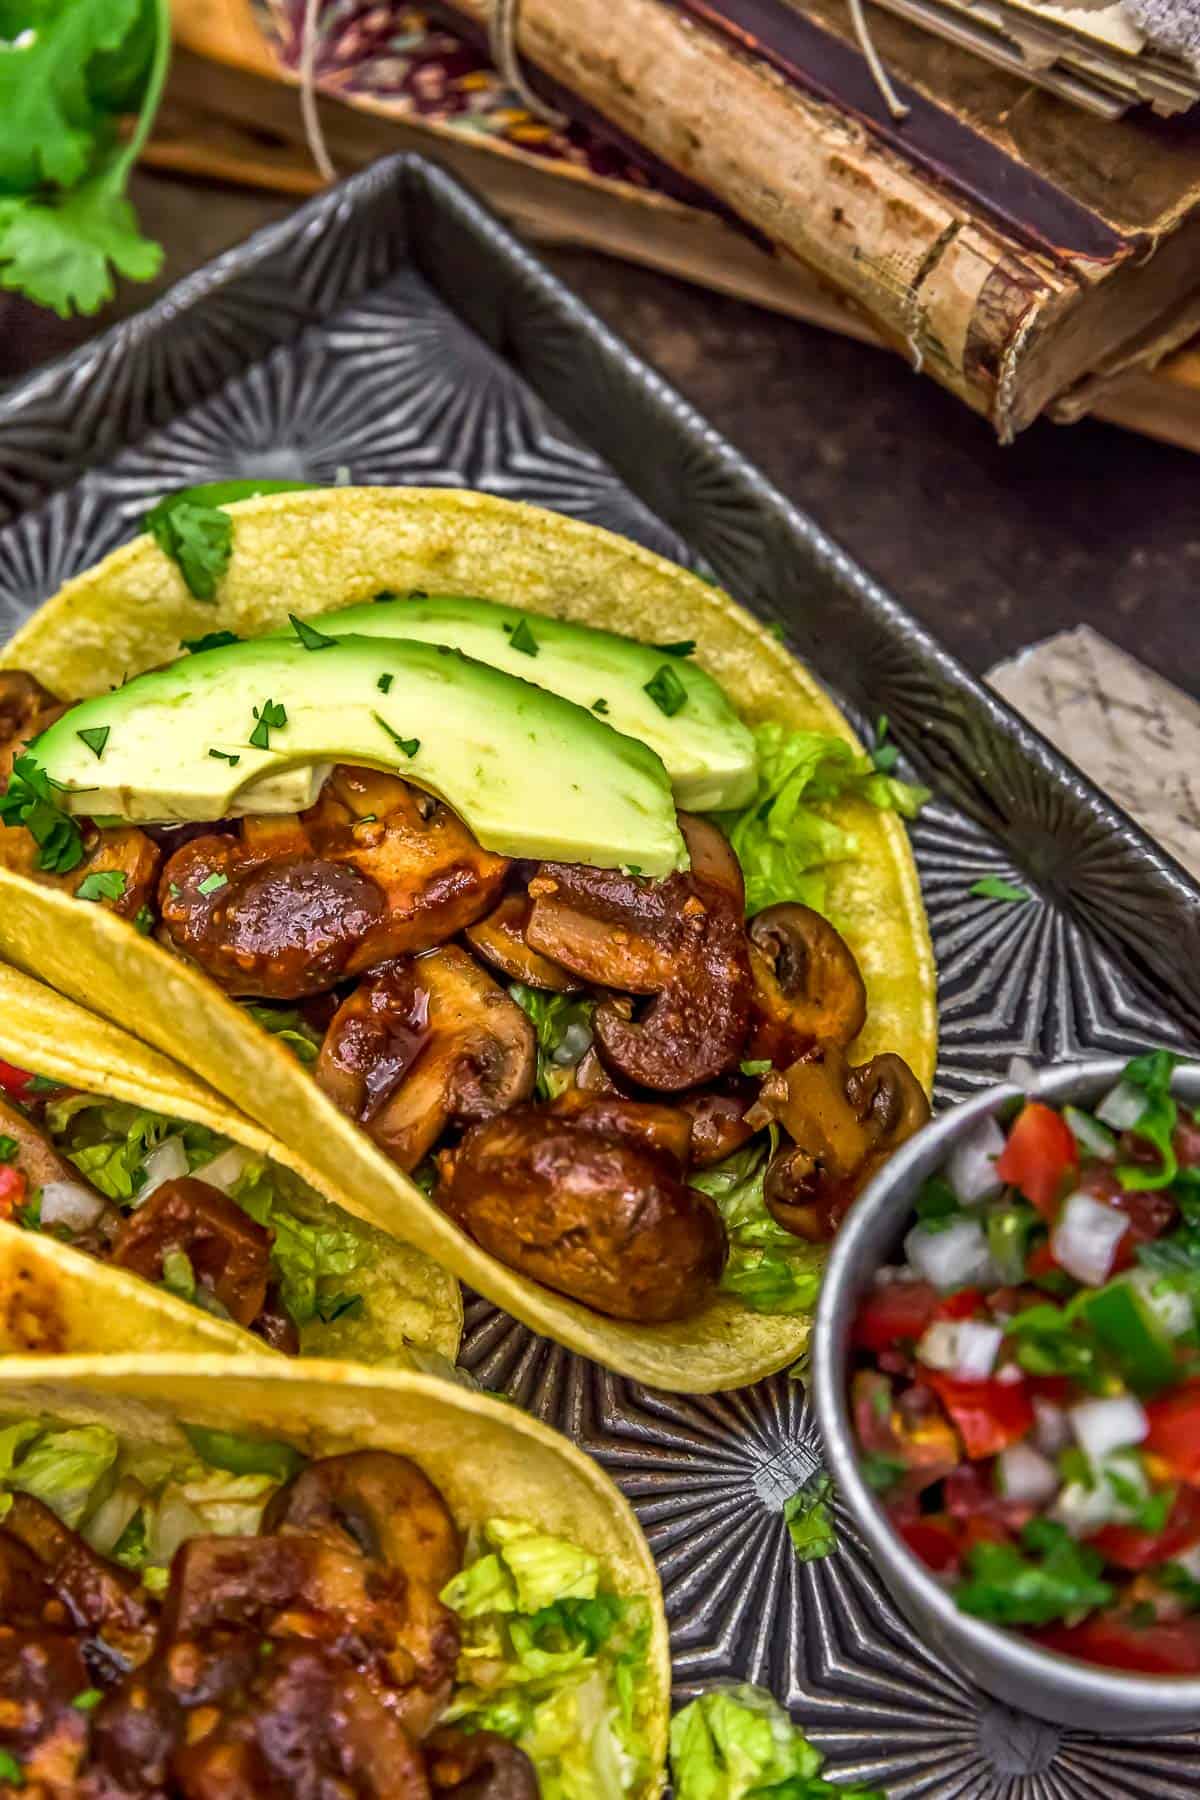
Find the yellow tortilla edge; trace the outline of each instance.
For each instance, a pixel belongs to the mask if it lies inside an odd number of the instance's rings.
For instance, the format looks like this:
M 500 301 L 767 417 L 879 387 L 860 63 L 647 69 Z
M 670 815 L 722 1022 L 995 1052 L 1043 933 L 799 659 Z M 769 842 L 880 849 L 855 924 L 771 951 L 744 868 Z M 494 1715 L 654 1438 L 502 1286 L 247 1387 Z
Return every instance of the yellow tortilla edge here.
M 790 728 L 828 731 L 863 748 L 829 696 L 771 633 L 722 591 L 667 560 L 607 531 L 528 505 L 470 491 L 388 488 L 337 488 L 262 497 L 233 506 L 234 551 L 214 604 L 198 603 L 152 538 L 140 537 L 68 583 L 8 644 L 1 663 L 29 669 L 54 691 L 100 693 L 125 675 L 175 657 L 182 639 L 222 628 L 253 636 L 287 621 L 363 601 L 383 590 L 469 593 L 653 640 L 695 638 L 697 661 L 719 680 L 750 724 L 773 718 Z M 189 1033 L 186 1055 L 198 1074 L 250 1112 L 313 1169 L 347 1209 L 416 1244 L 525 1323 L 617 1371 L 661 1388 L 702 1393 L 742 1385 L 789 1365 L 804 1349 L 811 1321 L 804 1317 L 754 1314 L 726 1295 L 691 1319 L 664 1326 L 633 1325 L 604 1317 L 518 1275 L 471 1244 L 321 1093 L 287 1050 L 266 1036 L 200 974 L 111 914 L 0 870 L 0 954 L 174 1056 L 182 1054 L 172 1020 L 203 1018 L 206 1029 Z M 837 810 L 858 841 L 859 856 L 829 869 L 828 908 L 857 956 L 869 993 L 868 1025 L 852 1051 L 859 1061 L 888 1048 L 901 1054 L 928 1088 L 936 1056 L 936 987 L 932 951 L 911 850 L 900 819 L 857 801 Z
M 647 1722 L 652 1774 L 635 1800 L 649 1800 L 660 1788 L 666 1755 L 670 1699 L 670 1650 L 661 1585 L 649 1546 L 630 1504 L 595 1461 L 554 1430 L 504 1402 L 429 1376 L 336 1362 L 201 1355 L 0 1358 L 0 1417 L 33 1416 L 107 1425 L 124 1439 L 147 1439 L 192 1454 L 178 1422 L 290 1441 L 311 1457 L 371 1447 L 395 1451 L 415 1459 L 439 1488 L 462 1530 L 496 1516 L 522 1518 L 599 1556 L 604 1577 L 618 1593 L 644 1598 L 652 1621 L 646 1668 L 653 1691 Z

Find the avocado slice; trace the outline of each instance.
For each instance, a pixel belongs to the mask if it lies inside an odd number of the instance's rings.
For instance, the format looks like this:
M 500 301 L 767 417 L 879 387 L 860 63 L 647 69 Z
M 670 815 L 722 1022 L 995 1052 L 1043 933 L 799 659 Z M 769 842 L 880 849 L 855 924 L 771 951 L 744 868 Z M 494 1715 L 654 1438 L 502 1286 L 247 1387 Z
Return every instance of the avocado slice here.
M 677 805 L 688 811 L 729 811 L 749 804 L 756 792 L 757 762 L 754 738 L 717 682 L 690 659 L 620 635 L 477 598 L 446 595 L 381 600 L 314 617 L 319 630 L 334 635 L 391 636 L 449 646 L 597 712 L 621 732 L 650 746 L 661 758 L 670 776 Z
M 190 655 L 74 707 L 41 734 L 29 752 L 61 791 L 60 802 L 70 811 L 137 822 L 207 821 L 262 808 L 262 779 L 316 764 L 346 761 L 393 771 L 439 795 L 470 826 L 485 847 L 502 854 L 636 868 L 650 877 L 688 866 L 667 774 L 655 753 L 582 708 L 446 647 L 391 639 L 348 637 L 311 651 L 294 638 L 250 640 Z M 286 782 L 269 810 L 289 810 Z

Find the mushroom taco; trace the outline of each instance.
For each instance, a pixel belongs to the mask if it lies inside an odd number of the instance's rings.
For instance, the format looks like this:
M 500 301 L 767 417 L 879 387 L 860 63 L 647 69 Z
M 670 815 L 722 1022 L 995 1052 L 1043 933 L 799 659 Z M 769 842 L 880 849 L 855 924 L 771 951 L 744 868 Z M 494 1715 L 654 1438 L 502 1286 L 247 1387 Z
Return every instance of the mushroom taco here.
M 600 1468 L 554 1432 L 497 1400 L 424 1375 L 271 1358 L 124 1357 L 29 1359 L 0 1369 L 0 1792 L 100 1800 L 241 1800 L 241 1796 L 343 1794 L 374 1800 L 637 1800 L 661 1789 L 669 1704 L 667 1630 L 655 1566 L 630 1508 Z
M 189 1066 L 292 1146 L 348 1208 L 416 1244 L 535 1328 L 631 1376 L 693 1392 L 741 1384 L 789 1363 L 804 1346 L 824 1241 L 871 1170 L 925 1118 L 935 1049 L 934 971 L 914 867 L 900 817 L 919 797 L 866 755 L 832 702 L 772 635 L 707 582 L 615 535 L 536 509 L 478 494 L 396 489 L 285 492 L 242 501 L 227 487 L 175 496 L 150 514 L 151 532 L 71 582 L 11 642 L 4 657 L 11 775 L 0 813 L 0 953 L 169 1052 L 186 1017 Z
M 462 1321 L 461 1294 L 453 1276 L 430 1259 L 320 1197 L 299 1158 L 157 1052 L 12 968 L 0 966 L 0 1354 L 194 1350 L 228 1355 L 275 1351 L 440 1370 L 457 1356 Z

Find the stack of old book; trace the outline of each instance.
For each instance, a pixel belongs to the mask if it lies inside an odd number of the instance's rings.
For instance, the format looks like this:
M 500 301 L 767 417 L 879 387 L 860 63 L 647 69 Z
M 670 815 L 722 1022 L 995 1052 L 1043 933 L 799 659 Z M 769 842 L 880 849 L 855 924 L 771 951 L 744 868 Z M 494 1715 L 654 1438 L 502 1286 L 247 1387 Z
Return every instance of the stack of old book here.
M 893 96 L 890 106 L 864 56 L 849 0 L 520 0 L 515 42 L 536 95 L 570 122 L 548 123 L 540 105 L 519 101 L 489 61 L 487 31 L 497 0 L 417 7 L 322 0 L 311 19 L 305 0 L 173 0 L 180 53 L 152 160 L 300 189 L 316 183 L 295 90 L 310 69 L 324 145 L 341 173 L 399 146 L 431 146 L 523 229 L 541 238 L 587 243 L 892 346 L 988 418 L 1004 440 L 1044 413 L 1066 422 L 1092 411 L 1196 449 L 1200 442 L 1200 252 L 1199 82 L 1185 55 L 1151 45 L 1112 0 L 885 0 L 870 9 L 870 36 Z

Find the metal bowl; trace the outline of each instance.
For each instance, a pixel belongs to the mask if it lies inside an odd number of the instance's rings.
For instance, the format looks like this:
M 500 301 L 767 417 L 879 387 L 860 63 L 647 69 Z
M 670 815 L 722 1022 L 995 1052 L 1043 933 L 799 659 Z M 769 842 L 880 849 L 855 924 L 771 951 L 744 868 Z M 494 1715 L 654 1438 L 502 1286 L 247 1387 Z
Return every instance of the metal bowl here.
M 1055 1103 L 1094 1103 L 1121 1077 L 1125 1059 L 1106 1059 L 1055 1067 L 1021 1087 L 1011 1084 L 991 1088 L 942 1115 L 901 1148 L 851 1209 L 837 1237 L 824 1279 L 813 1335 L 812 1390 L 830 1471 L 893 1598 L 923 1640 L 989 1692 L 1009 1704 L 1055 1722 L 1104 1733 L 1136 1733 L 1194 1728 L 1200 1716 L 1200 1677 L 1143 1676 L 1112 1671 L 1044 1650 L 1014 1632 L 960 1613 L 954 1601 L 902 1542 L 860 1472 L 847 1395 L 848 1340 L 857 1305 L 879 1266 L 895 1258 L 912 1220 L 913 1201 L 924 1181 L 942 1167 L 953 1147 L 984 1117 L 1027 1095 Z M 1176 1069 L 1172 1090 L 1192 1106 L 1200 1102 L 1200 1063 Z

